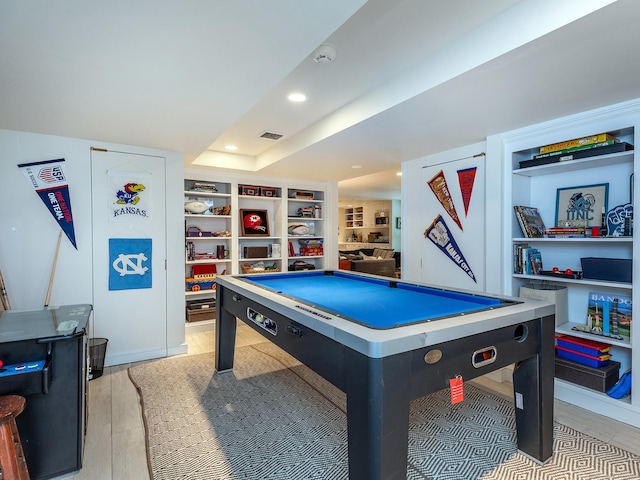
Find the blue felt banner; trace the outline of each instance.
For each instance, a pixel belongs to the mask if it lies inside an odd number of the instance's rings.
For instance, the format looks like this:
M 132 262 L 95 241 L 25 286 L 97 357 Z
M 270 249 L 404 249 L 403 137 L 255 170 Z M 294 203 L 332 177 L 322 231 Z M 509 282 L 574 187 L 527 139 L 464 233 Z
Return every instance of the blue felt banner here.
M 152 239 L 143 238 L 145 239 L 136 238 L 126 239 L 116 238 L 109 240 L 109 290 L 120 290 L 152 288 Z

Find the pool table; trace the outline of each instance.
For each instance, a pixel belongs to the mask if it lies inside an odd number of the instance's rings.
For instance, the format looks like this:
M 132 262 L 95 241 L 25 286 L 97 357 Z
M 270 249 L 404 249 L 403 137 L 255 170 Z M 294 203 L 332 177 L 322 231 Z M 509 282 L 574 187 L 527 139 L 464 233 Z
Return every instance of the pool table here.
M 449 380 L 458 377 L 466 381 L 514 363 L 513 384 L 518 448 L 532 459 L 544 464 L 552 456 L 554 349 L 555 310 L 552 304 L 533 300 L 485 295 L 469 292 L 447 290 L 422 284 L 351 272 L 322 270 L 269 274 L 218 276 L 215 366 L 217 373 L 233 369 L 237 317 L 347 394 L 349 476 L 350 480 L 390 480 L 407 478 L 409 401 L 449 387 Z

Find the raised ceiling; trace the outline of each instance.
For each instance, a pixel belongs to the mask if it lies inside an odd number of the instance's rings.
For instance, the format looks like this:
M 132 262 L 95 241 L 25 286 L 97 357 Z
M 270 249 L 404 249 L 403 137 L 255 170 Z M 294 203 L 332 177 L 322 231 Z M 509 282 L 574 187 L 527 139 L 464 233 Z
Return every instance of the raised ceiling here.
M 339 181 L 341 198 L 400 198 L 400 181 L 396 175 L 401 162 L 479 141 L 493 134 L 640 96 L 640 3 L 636 0 L 495 0 L 480 2 L 476 0 L 324 0 L 315 2 L 294 0 L 195 1 L 153 0 L 90 2 L 83 0 L 2 0 L 0 8 L 0 128 L 183 151 L 186 165 L 212 166 L 267 175 Z M 321 43 L 336 47 L 336 58 L 329 64 L 315 63 L 310 56 Z M 287 103 L 286 93 L 302 90 L 309 98 L 304 104 Z M 258 138 L 265 130 L 284 135 L 277 141 Z M 232 143 L 240 147 L 235 154 L 224 153 L 224 145 Z

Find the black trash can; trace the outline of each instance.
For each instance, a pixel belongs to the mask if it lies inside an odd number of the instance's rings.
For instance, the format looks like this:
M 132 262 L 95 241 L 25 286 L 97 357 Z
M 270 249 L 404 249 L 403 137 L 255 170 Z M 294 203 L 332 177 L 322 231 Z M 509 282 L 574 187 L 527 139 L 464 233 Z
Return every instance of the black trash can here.
M 90 359 L 89 366 L 90 370 L 89 375 L 89 380 L 95 379 L 101 376 L 103 372 L 108 339 L 104 338 L 93 338 L 89 340 L 89 355 Z

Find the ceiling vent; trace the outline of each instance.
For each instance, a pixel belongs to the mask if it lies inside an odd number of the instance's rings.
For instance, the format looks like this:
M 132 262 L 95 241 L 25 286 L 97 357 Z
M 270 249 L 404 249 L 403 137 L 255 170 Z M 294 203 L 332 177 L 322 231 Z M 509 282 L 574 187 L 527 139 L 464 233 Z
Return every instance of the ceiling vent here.
M 260 138 L 263 138 L 273 140 L 278 140 L 283 137 L 283 136 L 284 135 L 266 131 L 260 135 Z

